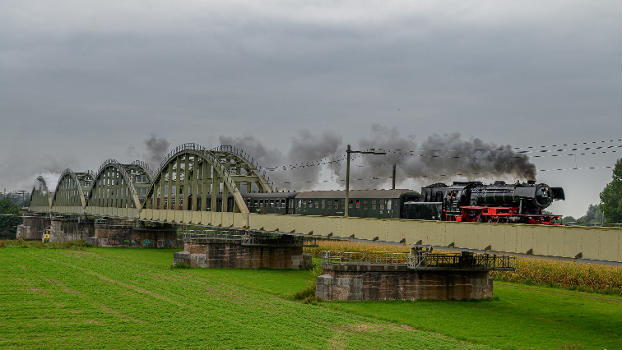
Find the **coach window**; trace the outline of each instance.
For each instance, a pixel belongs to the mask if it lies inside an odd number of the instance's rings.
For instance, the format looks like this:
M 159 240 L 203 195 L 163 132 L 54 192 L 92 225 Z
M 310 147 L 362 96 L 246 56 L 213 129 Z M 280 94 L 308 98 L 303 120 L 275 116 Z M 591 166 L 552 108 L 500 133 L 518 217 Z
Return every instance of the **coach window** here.
M 350 209 L 353 208 L 353 200 L 349 200 L 349 207 Z
M 332 209 L 332 203 L 334 203 L 330 200 L 328 200 L 327 204 L 327 208 L 330 209 Z
M 379 207 L 380 211 L 383 211 L 384 209 L 384 200 L 379 200 Z
M 368 210 L 368 202 L 370 201 L 366 200 L 363 200 L 363 210 Z
M 372 200 L 371 203 L 371 208 L 372 210 L 376 210 L 376 200 Z
M 387 204 L 386 206 L 388 211 L 390 211 L 392 207 L 392 200 L 387 200 Z
M 319 200 L 315 200 L 317 201 L 314 201 L 315 208 L 318 209 L 319 207 Z
M 361 205 L 360 200 L 356 200 L 356 208 L 359 209 L 360 207 L 360 203 Z
M 299 200 L 298 200 L 297 204 L 297 208 L 300 209 L 301 207 L 301 202 L 303 201 Z
M 326 205 L 325 200 L 322 200 L 321 203 L 321 208 L 324 209 L 325 209 Z

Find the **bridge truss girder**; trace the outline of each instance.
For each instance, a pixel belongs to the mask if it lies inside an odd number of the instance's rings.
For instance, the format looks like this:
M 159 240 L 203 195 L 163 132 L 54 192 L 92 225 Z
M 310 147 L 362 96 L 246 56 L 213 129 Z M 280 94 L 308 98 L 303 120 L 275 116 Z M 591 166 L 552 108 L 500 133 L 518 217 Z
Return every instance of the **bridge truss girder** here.
M 257 192 L 271 193 L 272 189 L 265 173 L 260 172 L 260 166 L 253 161 L 251 157 L 242 150 L 233 146 L 227 145 L 222 145 L 211 150 L 215 156 L 226 169 L 234 180 L 239 189 L 241 190 L 240 184 L 245 184 L 245 192 L 253 192 L 253 185 Z
M 199 145 L 193 144 L 185 144 L 174 149 L 161 165 L 159 173 L 155 177 L 146 197 L 145 208 L 154 209 L 184 210 L 197 211 L 228 211 L 248 213 L 248 209 L 241 195 L 240 184 L 245 182 L 247 191 L 252 189 L 253 183 L 260 192 L 272 192 L 268 183 L 253 164 L 239 154 L 223 150 L 209 150 Z M 230 194 L 234 200 L 230 206 L 229 199 Z
M 93 174 L 90 172 L 74 172 L 69 169 L 65 169 L 65 171 L 61 174 L 52 199 L 51 208 L 51 212 L 79 214 L 83 213 L 86 207 L 89 190 L 93 181 Z
M 103 207 L 140 209 L 142 205 L 141 201 L 141 197 L 145 197 L 148 188 L 151 182 L 151 173 L 137 163 L 122 164 L 113 159 L 109 159 L 103 163 L 100 167 L 90 190 L 87 203 L 89 207 Z

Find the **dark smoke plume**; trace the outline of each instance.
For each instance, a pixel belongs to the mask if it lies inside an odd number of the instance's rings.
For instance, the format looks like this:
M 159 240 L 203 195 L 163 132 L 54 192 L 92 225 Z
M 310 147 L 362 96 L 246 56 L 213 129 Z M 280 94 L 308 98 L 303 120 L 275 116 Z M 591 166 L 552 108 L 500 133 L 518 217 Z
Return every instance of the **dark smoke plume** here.
M 149 138 L 144 141 L 146 148 L 147 152 L 145 155 L 145 159 L 150 166 L 155 172 L 159 167 L 160 163 L 165 155 L 170 145 L 170 144 L 164 137 L 160 138 L 153 134 L 151 134 Z
M 520 179 L 535 180 L 536 174 L 535 164 L 530 163 L 527 156 L 515 153 L 510 145 L 501 146 L 485 142 L 477 138 L 470 140 L 462 140 L 458 133 L 440 136 L 436 135 L 430 137 L 420 146 L 421 160 L 425 167 L 417 172 L 413 169 L 404 169 L 420 175 L 433 173 L 438 171 L 451 175 L 459 173 L 466 177 L 505 176 L 509 175 Z
M 275 167 L 274 171 L 269 172 L 268 175 L 278 188 L 309 189 L 315 187 L 318 183 L 321 167 L 317 165 L 318 159 L 329 158 L 335 155 L 342 143 L 341 137 L 334 133 L 327 132 L 317 136 L 312 134 L 307 130 L 303 130 L 293 137 L 289 151 L 285 154 L 277 149 L 268 149 L 258 140 L 251 136 L 237 137 L 219 136 L 219 142 L 224 145 L 232 145 L 243 149 L 249 154 L 261 165 L 266 168 Z
M 397 164 L 398 178 L 425 179 L 436 179 L 459 176 L 471 179 L 490 177 L 512 176 L 521 179 L 535 179 L 536 172 L 535 165 L 529 162 L 527 156 L 515 153 L 509 145 L 501 146 L 485 142 L 479 139 L 463 140 L 458 133 L 443 135 L 435 135 L 429 137 L 419 145 L 414 141 L 414 136 L 402 137 L 396 128 L 390 128 L 379 125 L 373 125 L 370 138 L 361 139 L 358 146 L 363 149 L 387 150 L 387 156 L 363 156 L 360 161 L 362 167 L 353 169 L 352 173 L 354 177 L 367 178 L 381 178 L 375 181 L 371 180 L 368 182 L 377 186 L 387 183 L 393 164 Z
M 396 164 L 398 180 L 411 179 L 422 180 L 427 183 L 438 181 L 445 181 L 453 177 L 461 177 L 474 180 L 489 177 L 513 177 L 519 179 L 535 179 L 536 168 L 525 155 L 515 153 L 509 145 L 501 146 L 475 139 L 465 140 L 458 134 L 437 135 L 431 136 L 421 143 L 417 143 L 414 136 L 401 136 L 398 128 L 391 128 L 376 124 L 372 126 L 370 136 L 360 140 L 355 149 L 385 151 L 387 155 L 352 155 L 351 179 L 355 188 L 380 188 L 389 183 L 393 164 Z M 338 134 L 327 132 L 316 136 L 307 130 L 302 130 L 292 138 L 292 142 L 288 152 L 284 153 L 277 149 L 269 149 L 253 136 L 237 137 L 220 136 L 220 143 L 240 147 L 252 156 L 258 164 L 271 170 L 266 173 L 278 188 L 283 188 L 303 190 L 318 187 L 321 169 L 326 168 L 339 178 L 339 184 L 344 185 L 345 172 L 342 139 Z

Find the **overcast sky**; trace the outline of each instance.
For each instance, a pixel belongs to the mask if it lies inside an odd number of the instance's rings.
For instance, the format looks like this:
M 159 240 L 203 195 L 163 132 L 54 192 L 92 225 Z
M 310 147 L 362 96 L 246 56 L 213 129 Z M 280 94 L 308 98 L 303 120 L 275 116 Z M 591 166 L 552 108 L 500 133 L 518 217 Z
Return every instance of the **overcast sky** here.
M 431 135 L 459 132 L 464 139 L 479 138 L 487 142 L 517 146 L 544 145 L 616 138 L 621 137 L 621 85 L 622 19 L 619 0 L 579 1 L 276 1 L 58 1 L 0 0 L 0 187 L 28 189 L 38 173 L 68 167 L 75 170 L 96 169 L 107 157 L 128 160 L 144 154 L 144 141 L 153 133 L 173 143 L 196 142 L 215 147 L 219 136 L 255 136 L 267 146 L 287 151 L 293 135 L 303 128 L 317 134 L 331 130 L 352 144 L 367 136 L 374 122 L 396 129 L 421 141 Z M 539 172 L 537 180 L 565 188 L 568 200 L 552 207 L 559 214 L 581 216 L 612 176 L 610 169 Z M 620 152 L 605 155 L 532 159 L 538 169 L 612 165 Z

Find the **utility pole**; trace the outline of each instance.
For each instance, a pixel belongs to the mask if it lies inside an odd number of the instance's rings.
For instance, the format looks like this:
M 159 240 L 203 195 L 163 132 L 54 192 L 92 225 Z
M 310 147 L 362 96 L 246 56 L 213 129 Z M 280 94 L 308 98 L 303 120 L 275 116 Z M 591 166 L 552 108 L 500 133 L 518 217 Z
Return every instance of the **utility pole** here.
M 396 163 L 393 164 L 392 173 L 392 189 L 395 190 L 396 186 Z
M 386 155 L 386 152 L 363 151 L 355 151 L 351 150 L 351 147 L 348 143 L 346 151 L 347 155 L 346 179 L 345 202 L 344 217 L 349 217 L 349 198 L 350 198 L 349 194 L 350 182 L 350 156 L 352 153 L 365 154 Z

